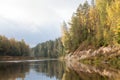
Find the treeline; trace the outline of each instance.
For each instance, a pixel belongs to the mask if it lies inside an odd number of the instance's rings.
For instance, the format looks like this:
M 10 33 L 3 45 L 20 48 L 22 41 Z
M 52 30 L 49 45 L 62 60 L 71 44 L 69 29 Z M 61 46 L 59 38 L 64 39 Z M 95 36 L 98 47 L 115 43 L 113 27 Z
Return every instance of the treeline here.
M 54 40 L 50 40 L 39 44 L 35 47 L 32 49 L 35 57 L 42 57 L 55 58 L 59 57 L 65 54 L 63 53 L 65 52 L 60 38 L 57 39 L 53 41 Z
M 70 22 L 68 24 L 64 22 L 62 26 L 62 42 L 67 53 L 73 52 L 77 49 L 83 48 L 84 49 L 88 47 L 91 47 L 98 48 L 102 46 L 115 45 L 120 44 L 120 0 L 95 0 L 97 1 L 92 0 L 91 4 L 90 4 L 86 1 L 84 4 L 80 4 L 76 11 L 73 15 Z
M 18 41 L 17 41 L 13 38 L 9 39 L 4 36 L 0 36 L 0 56 L 29 56 L 30 52 L 30 48 L 29 47 L 25 42 L 24 40 Z

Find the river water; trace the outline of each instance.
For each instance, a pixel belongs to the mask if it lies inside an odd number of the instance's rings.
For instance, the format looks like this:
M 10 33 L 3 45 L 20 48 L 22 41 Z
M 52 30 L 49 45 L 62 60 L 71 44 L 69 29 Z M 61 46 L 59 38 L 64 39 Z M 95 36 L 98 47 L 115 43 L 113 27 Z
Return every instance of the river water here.
M 11 61 L 3 62 L 5 61 L 0 62 L 0 80 L 120 80 L 120 72 L 119 68 L 113 68 L 108 66 L 106 67 L 99 67 L 87 65 L 82 64 L 78 62 L 74 63 L 69 63 L 68 61 L 67 65 L 64 61 L 53 60 L 55 59 L 51 60 L 37 60 L 31 61 L 33 60 L 27 61 Z

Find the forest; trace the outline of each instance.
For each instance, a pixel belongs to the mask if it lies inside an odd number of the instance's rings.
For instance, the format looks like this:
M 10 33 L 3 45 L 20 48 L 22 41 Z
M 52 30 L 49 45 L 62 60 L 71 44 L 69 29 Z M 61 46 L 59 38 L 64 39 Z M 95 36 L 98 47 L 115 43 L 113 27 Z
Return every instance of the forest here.
M 120 0 L 92 0 L 91 4 L 90 5 L 87 1 L 83 4 L 80 4 L 76 11 L 77 12 L 74 12 L 71 18 L 71 21 L 68 23 L 63 22 L 62 29 L 62 40 L 61 40 L 65 49 L 66 53 L 74 52 L 75 50 L 79 48 L 79 50 L 83 50 L 91 48 L 99 48 L 103 46 L 110 46 L 119 45 L 120 43 Z
M 25 57 L 23 56 L 34 57 L 40 57 L 45 58 L 43 57 L 50 58 L 56 58 L 64 55 L 64 48 L 62 44 L 61 39 L 59 38 L 53 41 L 54 40 L 50 40 L 39 44 L 33 48 L 30 48 L 28 44 L 26 44 L 24 40 L 18 41 L 13 38 L 9 39 L 8 38 L 4 36 L 0 36 L 0 56 L 21 56 Z
M 35 56 L 54 57 L 58 57 L 62 55 L 64 56 L 67 53 L 72 53 L 76 51 L 77 49 L 82 50 L 93 48 L 93 49 L 97 49 L 104 46 L 110 46 L 119 45 L 120 43 L 120 13 L 119 15 L 120 9 L 120 1 L 118 0 L 92 0 L 90 4 L 86 1 L 84 4 L 80 4 L 77 9 L 76 12 L 74 12 L 71 18 L 70 22 L 67 23 L 64 21 L 61 27 L 62 32 L 62 36 L 60 38 L 53 41 L 52 40 L 42 43 L 38 44 L 37 46 L 33 48 L 34 54 Z
M 30 54 L 30 50 L 29 45 L 26 44 L 24 40 L 18 41 L 17 41 L 13 38 L 9 39 L 4 36 L 0 36 L 0 56 L 29 56 Z
M 50 40 L 39 44 L 31 50 L 34 52 L 34 56 L 37 57 L 42 57 L 53 58 L 57 58 L 64 55 L 65 53 L 64 48 L 61 41 L 61 38 L 59 38 L 55 40 Z

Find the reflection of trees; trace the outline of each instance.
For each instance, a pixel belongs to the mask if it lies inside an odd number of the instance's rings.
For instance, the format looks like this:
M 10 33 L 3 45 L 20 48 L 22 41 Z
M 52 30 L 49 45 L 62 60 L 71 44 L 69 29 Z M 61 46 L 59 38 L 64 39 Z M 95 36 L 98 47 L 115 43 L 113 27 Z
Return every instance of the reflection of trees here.
M 37 62 L 35 63 L 39 65 L 34 65 L 34 69 L 38 72 L 40 72 L 44 74 L 49 77 L 56 77 L 56 78 L 61 80 L 62 77 L 65 69 L 64 70 L 65 67 L 64 62 L 56 61 L 45 61 L 41 62 Z
M 67 68 L 62 79 L 63 80 L 119 80 L 120 78 L 120 70 L 112 68 L 108 65 L 105 64 L 100 66 L 93 66 L 81 64 L 80 62 L 67 62 Z M 75 78 L 71 78 L 71 76 L 73 77 Z
M 68 68 L 66 68 L 66 70 L 64 74 L 63 75 L 62 80 L 80 80 L 80 77 L 79 76 L 75 71 Z
M 34 69 L 36 72 L 41 73 L 46 76 L 51 78 L 56 76 L 57 80 L 119 80 L 120 78 L 120 70 L 113 68 L 108 65 L 95 66 L 87 65 L 82 64 L 78 62 L 73 62 L 71 61 L 66 63 L 67 67 L 66 65 L 66 68 L 64 62 L 56 61 L 52 60 L 54 61 L 46 61 L 36 62 L 26 63 L 28 64 L 24 63 L 0 63 L 0 80 L 16 80 L 16 78 L 22 78 L 24 80 L 26 73 L 29 72 L 30 68 Z
M 29 65 L 24 63 L 1 63 L 0 66 L 0 80 L 16 80 L 16 78 L 22 78 L 24 80 L 25 74 L 27 72 L 29 72 Z
M 68 68 L 64 74 L 62 80 L 107 80 L 108 78 L 104 76 L 102 76 L 96 73 L 91 73 L 79 71 L 81 72 L 78 71 L 75 71 L 72 69 Z

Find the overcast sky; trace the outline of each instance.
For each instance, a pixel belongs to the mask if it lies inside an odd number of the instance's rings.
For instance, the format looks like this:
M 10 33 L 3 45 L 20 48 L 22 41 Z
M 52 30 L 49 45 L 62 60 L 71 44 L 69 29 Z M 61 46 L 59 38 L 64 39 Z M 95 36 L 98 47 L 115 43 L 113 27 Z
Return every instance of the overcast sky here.
M 30 46 L 34 46 L 39 43 L 42 42 L 52 39 L 54 39 L 60 36 L 61 34 L 60 27 L 62 22 L 64 21 L 68 22 L 71 18 L 73 11 L 74 13 L 79 4 L 84 2 L 86 0 L 0 0 L 0 35 L 4 35 L 8 37 L 8 38 L 12 38 L 13 37 L 17 39 L 18 40 L 24 39 Z

